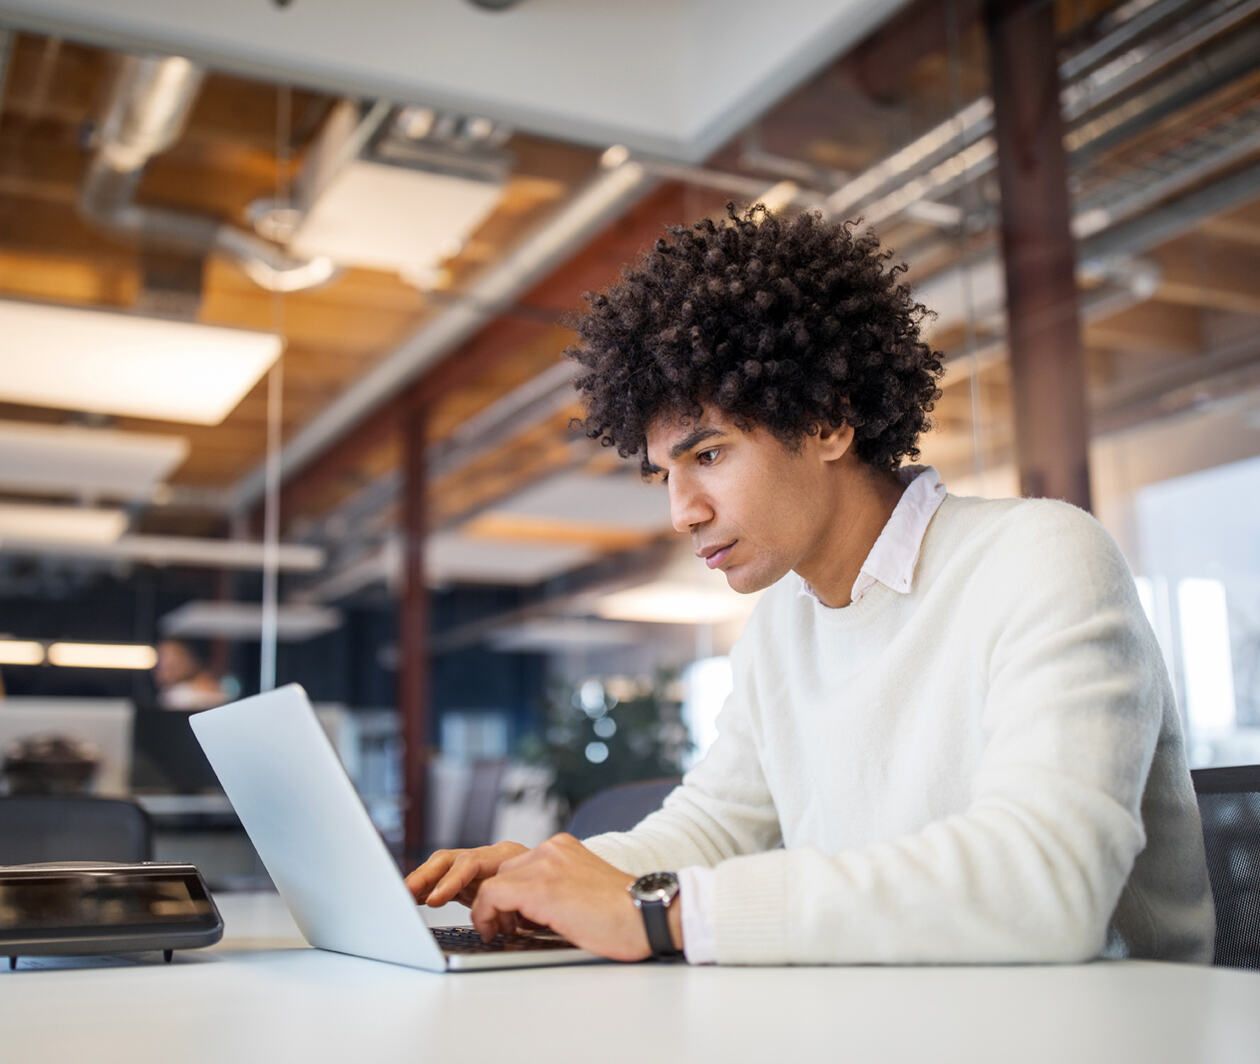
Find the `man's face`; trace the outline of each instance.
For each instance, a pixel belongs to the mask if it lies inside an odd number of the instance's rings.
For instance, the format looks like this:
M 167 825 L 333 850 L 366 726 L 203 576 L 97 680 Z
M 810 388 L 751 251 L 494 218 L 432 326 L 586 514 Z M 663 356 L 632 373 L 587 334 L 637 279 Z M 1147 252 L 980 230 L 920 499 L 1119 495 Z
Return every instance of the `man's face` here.
M 732 590 L 748 593 L 768 587 L 792 569 L 804 576 L 826 561 L 836 509 L 836 481 L 829 466 L 847 451 L 851 431 L 804 437 L 795 451 L 760 426 L 745 432 L 719 412 L 706 409 L 699 418 L 683 420 L 665 415 L 652 423 L 646 435 L 648 461 L 664 480 L 669 493 L 672 526 L 690 535 L 695 552 L 711 568 L 722 569 Z

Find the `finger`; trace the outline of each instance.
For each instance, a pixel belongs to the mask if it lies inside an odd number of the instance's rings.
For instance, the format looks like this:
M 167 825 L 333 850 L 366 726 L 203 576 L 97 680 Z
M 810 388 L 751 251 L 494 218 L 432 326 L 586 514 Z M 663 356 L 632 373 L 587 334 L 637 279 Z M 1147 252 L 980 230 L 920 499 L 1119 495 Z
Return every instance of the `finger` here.
M 484 898 L 479 898 L 471 911 L 471 922 L 485 943 L 493 940 L 500 930 L 499 921 L 500 913 L 494 906 L 485 902 Z
M 454 900 L 459 903 L 471 908 L 475 902 L 479 888 L 485 880 L 479 877 L 455 895 Z
M 458 860 L 428 894 L 428 905 L 439 906 L 465 893 L 466 888 L 480 880 L 483 872 L 479 863 L 473 860 Z M 472 894 L 477 888 L 473 886 Z
M 516 855 L 527 856 L 530 851 L 517 843 L 506 841 L 493 845 L 469 850 L 455 851 L 455 860 L 443 878 L 430 892 L 429 904 L 433 906 L 444 904 L 453 899 L 471 906 L 481 882 L 502 870 Z
M 454 851 L 438 850 L 423 863 L 406 876 L 405 882 L 408 888 L 417 899 L 423 898 L 433 886 L 446 872 L 457 855 Z

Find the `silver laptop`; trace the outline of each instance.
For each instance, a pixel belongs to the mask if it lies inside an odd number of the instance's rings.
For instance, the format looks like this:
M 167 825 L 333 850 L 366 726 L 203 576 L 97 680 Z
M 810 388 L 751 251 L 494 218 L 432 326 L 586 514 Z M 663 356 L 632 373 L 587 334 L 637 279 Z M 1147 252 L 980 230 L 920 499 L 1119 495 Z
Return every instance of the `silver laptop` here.
M 192 716 L 190 724 L 246 831 L 306 940 L 314 947 L 434 971 L 584 963 L 605 960 L 545 932 L 500 939 L 487 950 L 471 928 L 429 928 L 299 685 L 295 684 Z

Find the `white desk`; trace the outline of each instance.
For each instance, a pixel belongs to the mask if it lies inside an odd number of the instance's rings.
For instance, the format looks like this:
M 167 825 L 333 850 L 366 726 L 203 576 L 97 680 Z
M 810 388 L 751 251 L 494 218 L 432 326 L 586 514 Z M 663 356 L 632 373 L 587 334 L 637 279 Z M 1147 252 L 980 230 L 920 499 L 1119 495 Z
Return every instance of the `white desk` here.
M 613 965 L 439 975 L 307 949 L 274 895 L 221 898 L 226 940 L 213 949 L 179 954 L 169 967 L 151 959 L 125 966 L 72 968 L 0 970 L 0 1034 L 3 1060 L 202 1064 L 443 1061 L 705 1061 L 801 1064 L 815 1060 L 1049 1064 L 1256 1063 L 1260 1058 L 1260 973 L 1138 962 L 1023 968 L 689 968 L 683 965 Z

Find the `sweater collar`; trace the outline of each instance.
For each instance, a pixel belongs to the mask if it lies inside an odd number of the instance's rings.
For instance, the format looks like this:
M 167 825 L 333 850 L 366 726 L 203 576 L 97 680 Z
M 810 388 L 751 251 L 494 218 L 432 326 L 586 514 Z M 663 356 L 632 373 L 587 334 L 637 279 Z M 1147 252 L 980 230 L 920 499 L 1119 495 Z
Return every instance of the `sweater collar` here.
M 906 488 L 862 566 L 851 592 L 851 599 L 854 604 L 878 582 L 898 593 L 905 594 L 911 590 L 915 570 L 928 525 L 945 497 L 946 491 L 935 468 L 930 466 L 907 466 L 896 471 Z M 818 599 L 812 587 L 802 578 L 800 593 Z

